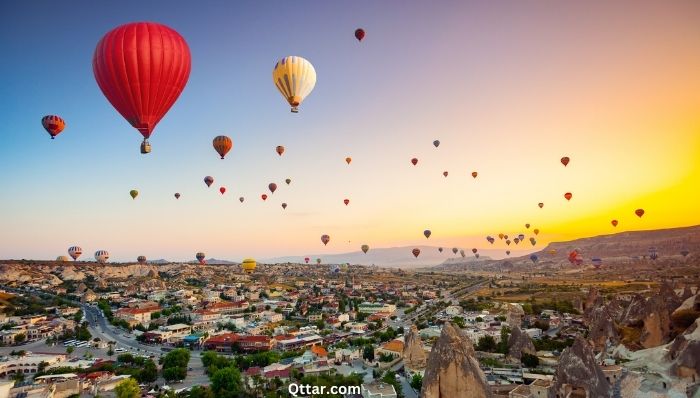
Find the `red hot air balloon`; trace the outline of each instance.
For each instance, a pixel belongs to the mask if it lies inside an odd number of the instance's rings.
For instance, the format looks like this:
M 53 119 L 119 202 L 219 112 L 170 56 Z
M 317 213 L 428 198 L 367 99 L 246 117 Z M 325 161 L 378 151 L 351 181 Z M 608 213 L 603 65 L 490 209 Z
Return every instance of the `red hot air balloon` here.
M 412 157 L 411 162 L 414 166 L 417 165 L 418 161 L 418 159 L 417 158 L 413 158 Z
M 261 197 L 264 202 L 266 200 L 268 196 L 266 194 L 262 194 Z
M 284 146 L 280 146 L 282 145 L 276 147 L 276 151 L 280 157 L 281 155 L 282 157 L 282 153 L 283 154 L 285 150 Z
M 310 260 L 310 259 L 309 257 L 305 257 L 304 260 L 306 264 L 308 264 Z
M 568 192 L 564 194 L 564 196 L 568 202 L 572 197 L 572 193 Z
M 65 121 L 61 117 L 54 115 L 48 115 L 43 117 L 41 121 L 42 125 L 45 129 L 50 135 L 52 140 L 53 139 L 64 130 L 65 126 Z
M 273 193 L 276 191 L 277 187 L 278 186 L 274 183 L 270 183 L 268 186 L 268 187 L 272 194 Z
M 213 184 L 214 180 L 213 177 L 209 176 L 206 176 L 204 179 L 205 184 L 209 187 Z
M 644 209 L 640 209 L 642 208 L 635 210 L 635 214 L 639 217 L 641 218 L 645 213 Z
M 614 219 L 611 222 L 612 226 L 615 227 L 618 225 L 618 220 Z
M 472 177 L 475 178 L 478 176 L 478 173 L 475 171 L 471 173 Z
M 327 244 L 330 240 L 330 236 L 325 234 L 321 236 L 321 240 L 324 245 L 328 245 Z
M 448 171 L 444 171 L 443 174 L 444 177 L 447 177 L 448 175 Z
M 346 206 L 350 203 L 349 199 L 344 199 L 343 201 Z
M 472 251 L 475 255 L 476 254 L 478 250 L 475 248 L 473 248 Z
M 562 157 L 560 160 L 562 164 L 566 167 L 569 163 L 570 162 L 570 158 L 568 157 Z
M 222 195 L 226 192 L 226 188 L 222 186 L 219 190 Z
M 107 33 L 97 44 L 93 58 L 93 73 L 100 89 L 114 107 L 144 138 L 141 148 L 142 153 L 150 153 L 149 138 L 158 123 L 172 106 L 183 90 L 188 80 L 191 67 L 190 51 L 183 37 L 174 30 L 164 25 L 151 22 L 137 22 L 119 26 Z
M 417 258 L 419 255 L 421 251 L 419 250 L 421 249 L 415 248 L 412 250 L 412 254 Z
M 362 41 L 365 36 L 365 32 L 364 29 L 360 28 L 359 28 L 355 30 L 354 35 L 355 37 L 358 41 Z
M 231 138 L 221 135 L 223 136 L 218 136 L 213 139 L 213 146 L 216 151 L 220 156 L 223 161 L 225 156 L 231 149 L 233 145 Z

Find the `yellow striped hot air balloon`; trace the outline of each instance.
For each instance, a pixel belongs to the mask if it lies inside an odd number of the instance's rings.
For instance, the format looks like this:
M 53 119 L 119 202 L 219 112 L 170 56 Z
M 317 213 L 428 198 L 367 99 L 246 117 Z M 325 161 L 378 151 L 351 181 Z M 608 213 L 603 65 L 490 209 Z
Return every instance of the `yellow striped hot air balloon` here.
M 242 268 L 244 272 L 249 274 L 254 272 L 253 271 L 255 270 L 256 266 L 256 260 L 251 258 L 247 258 L 242 261 Z
M 298 107 L 306 97 L 310 94 L 314 87 L 316 82 L 316 73 L 312 64 L 307 60 L 298 56 L 288 56 L 278 61 L 274 67 L 272 76 L 274 83 L 284 98 L 287 100 L 291 107 L 291 112 L 298 113 Z

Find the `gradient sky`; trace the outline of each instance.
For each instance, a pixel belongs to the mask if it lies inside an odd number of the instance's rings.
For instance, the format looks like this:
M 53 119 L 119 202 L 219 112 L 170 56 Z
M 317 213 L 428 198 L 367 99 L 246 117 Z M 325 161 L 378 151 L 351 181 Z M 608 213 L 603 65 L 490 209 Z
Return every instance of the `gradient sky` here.
M 357 251 L 362 243 L 377 247 L 425 244 L 489 248 L 485 235 L 526 233 L 526 221 L 540 229 L 538 248 L 550 241 L 622 231 L 700 224 L 700 1 L 682 1 L 503 2 L 427 1 L 213 1 L 209 2 L 139 1 L 3 2 L 0 6 L 0 115 L 0 258 L 54 258 L 76 243 L 84 249 L 83 260 L 99 249 L 109 250 L 114 260 L 131 261 L 137 256 L 189 260 L 200 250 L 217 259 Z M 139 154 L 140 135 L 112 108 L 95 83 L 90 62 L 97 41 L 109 30 L 123 23 L 144 20 L 165 23 L 184 35 L 192 54 L 192 73 L 183 94 L 154 131 L 151 155 Z M 297 114 L 292 114 L 270 79 L 274 63 L 285 55 L 300 55 L 311 61 L 317 70 L 318 83 Z M 46 114 L 59 114 L 67 121 L 67 129 L 52 142 L 39 121 Z M 220 160 L 210 145 L 213 136 L 227 134 L 235 143 L 226 160 Z M 265 203 L 259 198 L 273 180 L 280 188 Z M 361 26 L 368 34 L 361 44 L 352 35 Z M 201 179 L 213 175 L 215 184 L 208 190 Z M 565 154 L 573 159 L 566 169 L 558 161 Z M 274 146 L 283 144 L 288 151 L 280 159 Z M 332 235 L 328 246 L 321 245 L 320 234 Z M 647 211 L 641 220 L 633 212 L 641 206 Z M 421 233 L 427 227 L 434 233 L 427 242 Z M 133 188 L 141 192 L 135 201 L 128 196 Z M 567 190 L 574 194 L 570 203 L 562 197 Z M 616 230 L 609 225 L 613 217 L 621 222 Z M 223 197 L 217 191 L 222 184 L 229 190 Z M 416 168 L 409 163 L 413 156 L 421 160 Z

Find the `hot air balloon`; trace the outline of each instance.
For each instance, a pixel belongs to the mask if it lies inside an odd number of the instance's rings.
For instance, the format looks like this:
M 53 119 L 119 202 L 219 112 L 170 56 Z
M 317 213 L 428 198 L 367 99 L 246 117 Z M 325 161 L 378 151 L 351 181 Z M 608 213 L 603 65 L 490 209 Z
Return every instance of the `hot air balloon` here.
M 539 202 L 538 205 L 539 208 L 543 208 L 544 204 L 543 202 Z
M 508 250 L 504 253 L 507 253 L 505 254 L 509 256 L 511 252 Z
M 439 247 L 438 250 L 441 254 L 443 252 L 443 248 L 441 247 Z
M 504 238 L 507 239 L 510 237 L 506 234 L 505 236 L 504 234 Z
M 572 264 L 576 265 L 580 265 L 583 263 L 583 259 L 580 253 L 580 249 L 576 249 L 569 253 L 568 258 L 569 262 Z
M 197 252 L 199 253 L 196 253 L 196 258 L 199 262 L 202 265 L 206 264 L 206 259 L 205 261 L 206 256 L 205 253 L 201 252 Z
M 264 202 L 266 200 L 268 196 L 266 194 L 262 194 L 261 197 Z
M 355 30 L 354 35 L 355 37 L 358 41 L 362 41 L 365 36 L 365 32 L 364 29 L 360 28 L 359 28 Z
M 687 257 L 690 253 L 689 250 L 685 249 L 684 249 L 680 251 L 680 253 L 683 257 Z
M 439 147 L 440 143 L 440 141 L 439 140 L 435 140 L 434 139 L 433 144 L 437 149 Z
M 225 155 L 232 149 L 233 143 L 231 139 L 227 136 L 220 135 L 214 138 L 213 141 L 213 146 L 216 151 L 221 157 L 221 159 L 224 159 Z
M 361 246 L 361 250 L 366 254 L 368 252 L 369 248 L 369 246 L 365 244 Z
M 305 261 L 306 264 L 308 264 L 310 260 L 310 259 L 309 257 L 305 257 L 304 261 Z
M 444 171 L 443 174 L 444 177 L 447 177 L 448 175 L 448 171 Z
M 490 244 L 492 244 L 496 241 L 495 240 L 493 237 L 489 236 L 487 236 L 486 239 Z
M 414 166 L 417 165 L 418 161 L 418 159 L 417 158 L 413 158 L 412 157 L 411 162 Z
M 242 204 L 244 202 L 245 198 L 243 197 L 239 197 L 239 200 Z
M 645 213 L 644 209 L 640 209 L 642 208 L 635 210 L 635 214 L 639 217 L 641 218 Z
M 572 193 L 568 192 L 564 194 L 564 196 L 568 202 L 572 197 Z
M 144 139 L 141 145 L 141 153 L 150 153 L 150 145 L 148 140 L 156 126 L 178 98 L 187 83 L 191 68 L 190 53 L 186 42 L 176 31 L 164 25 L 150 22 L 139 22 L 122 25 L 108 32 L 97 44 L 93 59 L 93 72 L 99 87 L 108 100 L 125 119 L 143 135 Z
M 565 167 L 569 164 L 570 158 L 568 157 L 562 157 L 560 161 L 561 161 L 561 162 Z
M 473 248 L 472 251 L 472 253 L 475 253 L 473 254 L 477 253 L 478 250 L 475 248 Z
M 174 196 L 176 199 L 179 199 L 181 195 L 179 194 L 181 193 L 175 193 Z
M 476 253 L 474 254 L 477 259 L 481 256 L 480 255 L 479 253 Z
M 532 246 L 535 246 L 536 245 L 536 241 L 534 237 L 533 239 L 531 236 L 530 240 L 530 244 L 531 242 Z
M 64 130 L 65 126 L 65 121 L 61 117 L 54 115 L 47 115 L 42 118 L 41 122 L 44 129 L 48 132 L 52 139 L 53 139 Z
M 286 184 L 289 185 L 290 185 L 291 181 L 291 179 L 287 178 L 285 181 Z
M 599 269 L 601 267 L 602 263 L 602 259 L 600 258 L 595 257 L 591 259 L 592 265 L 593 265 L 595 269 Z
M 530 228 L 530 224 L 528 223 L 525 224 L 526 229 L 529 229 Z
M 255 262 L 257 261 L 251 258 L 247 258 L 242 261 L 241 266 L 244 273 L 249 274 L 253 273 L 256 268 L 257 263 Z
M 535 228 L 534 230 L 533 228 L 533 233 L 536 235 L 538 235 L 540 231 L 539 229 Z
M 214 180 L 213 177 L 209 176 L 206 176 L 204 179 L 205 184 L 209 187 L 213 184 Z
M 348 165 L 352 162 L 352 161 L 351 157 L 346 157 L 345 160 Z
M 95 252 L 94 256 L 97 262 L 101 264 L 103 264 L 107 262 L 110 256 L 108 252 L 104 250 L 99 250 Z
M 456 248 L 452 248 L 452 250 L 453 254 L 457 254 L 458 250 L 458 248 L 454 247 Z
M 133 199 L 134 199 L 138 196 L 139 192 L 136 190 L 134 189 L 129 192 L 131 193 L 129 193 L 132 198 Z
M 279 146 L 276 147 L 276 151 L 279 156 L 282 156 L 285 150 L 284 146 L 279 145 Z
M 499 233 L 498 235 L 499 239 L 503 240 L 502 239 L 504 238 L 504 234 L 503 233 Z
M 516 245 L 519 244 L 520 240 L 517 236 L 516 238 L 513 239 L 513 241 Z
M 343 202 L 346 206 L 350 203 L 350 200 L 348 199 L 344 199 Z
M 423 233 L 426 238 L 429 238 L 431 235 L 431 231 L 426 229 Z
M 268 188 L 273 195 L 277 188 L 277 187 L 276 183 L 270 183 L 268 186 Z
M 226 188 L 222 186 L 222 187 L 219 188 L 219 190 L 222 195 L 226 192 Z
M 649 254 L 649 258 L 652 260 L 656 260 L 658 257 L 657 247 L 650 247 L 648 250 Z
M 553 255 L 555 255 L 557 251 L 556 249 L 550 249 L 548 252 L 548 254 Z
M 507 245 L 510 245 L 511 241 L 508 239 L 505 241 Z
M 530 260 L 534 263 L 536 263 L 538 260 L 538 256 L 534 254 L 530 255 Z
M 475 178 L 478 176 L 478 173 L 475 171 L 471 173 L 472 177 Z
M 463 257 L 465 257 L 465 253 L 463 249 L 459 251 L 461 252 L 460 253 L 461 257 L 465 258 Z
M 297 56 L 288 56 L 277 62 L 272 72 L 273 81 L 276 86 L 282 95 L 287 101 L 291 107 L 291 112 L 298 113 L 298 107 L 306 97 L 310 94 L 314 87 L 316 82 L 316 73 L 312 64 L 304 58 Z
M 283 209 L 286 209 L 287 207 L 287 203 L 282 203 L 281 205 Z
M 618 225 L 618 220 L 614 219 L 611 222 L 612 226 L 615 227 Z
M 518 237 L 518 239 L 522 241 L 523 239 L 524 241 L 525 235 L 523 234 L 519 234 Z
M 412 251 L 412 253 L 416 258 L 418 257 L 420 253 L 420 249 L 416 248 L 415 247 Z
M 330 236 L 325 234 L 321 236 L 321 240 L 325 247 L 330 240 Z
M 68 253 L 73 260 L 76 260 L 81 256 L 82 252 L 82 248 L 78 246 L 72 246 L 68 248 Z
M 320 265 L 322 261 L 321 258 L 317 258 L 316 261 L 317 265 Z
M 147 262 L 147 258 L 144 256 L 142 255 L 137 257 L 137 262 L 140 264 L 145 264 Z

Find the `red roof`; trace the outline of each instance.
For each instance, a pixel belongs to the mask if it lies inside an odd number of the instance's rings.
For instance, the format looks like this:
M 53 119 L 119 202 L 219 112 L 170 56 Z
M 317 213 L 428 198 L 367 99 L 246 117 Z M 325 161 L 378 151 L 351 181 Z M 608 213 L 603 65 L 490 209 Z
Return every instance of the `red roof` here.
M 255 366 L 256 367 L 251 367 L 247 369 L 244 373 L 248 376 L 252 376 L 261 374 L 262 368 Z

